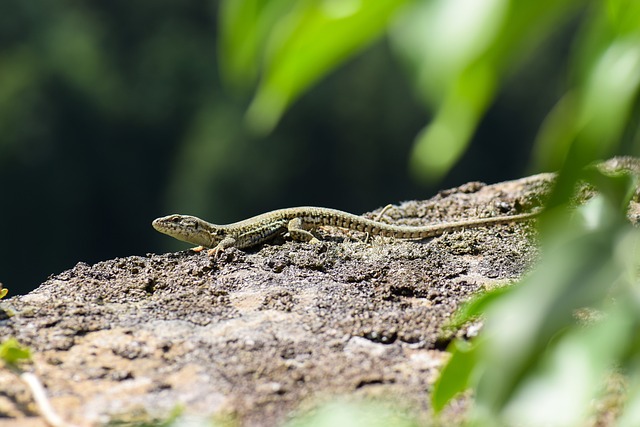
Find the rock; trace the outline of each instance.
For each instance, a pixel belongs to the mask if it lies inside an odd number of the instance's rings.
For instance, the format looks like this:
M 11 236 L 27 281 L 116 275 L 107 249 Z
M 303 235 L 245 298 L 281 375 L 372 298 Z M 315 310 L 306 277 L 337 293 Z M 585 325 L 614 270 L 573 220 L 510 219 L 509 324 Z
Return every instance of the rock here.
M 229 250 L 218 260 L 191 251 L 120 258 L 89 265 L 83 263 L 50 278 L 30 294 L 0 301 L 0 341 L 12 336 L 35 353 L 33 368 L 47 389 L 52 405 L 65 420 L 82 425 L 137 419 L 164 419 L 178 406 L 185 414 L 209 417 L 230 417 L 247 426 L 279 425 L 299 409 L 336 396 L 380 399 L 401 404 L 423 419 L 429 416 L 429 391 L 447 355 L 444 349 L 452 334 L 442 328 L 460 304 L 478 291 L 516 281 L 536 260 L 534 221 L 470 229 L 416 242 L 375 237 L 365 244 L 363 234 L 328 228 L 321 230 L 321 244 L 278 241 L 249 251 Z M 443 192 L 430 200 L 406 202 L 387 211 L 382 220 L 398 224 L 419 225 L 464 218 L 521 213 L 537 207 L 548 190 L 552 175 L 545 174 L 494 185 L 474 183 Z M 41 425 L 28 390 L 12 372 L 0 368 L 0 418 L 22 425 Z M 478 325 L 471 325 L 474 335 Z

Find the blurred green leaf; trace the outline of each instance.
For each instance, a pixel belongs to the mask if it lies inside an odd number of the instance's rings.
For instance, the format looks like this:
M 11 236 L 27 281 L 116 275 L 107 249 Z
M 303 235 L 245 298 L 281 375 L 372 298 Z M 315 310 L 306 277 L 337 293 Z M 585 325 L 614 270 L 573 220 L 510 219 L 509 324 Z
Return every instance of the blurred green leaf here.
M 428 106 L 435 110 L 435 118 L 417 137 L 411 160 L 411 168 L 413 176 L 422 181 L 433 181 L 445 175 L 465 151 L 481 119 L 494 98 L 501 78 L 512 71 L 521 59 L 550 34 L 555 24 L 568 17 L 578 1 L 570 0 L 561 1 L 513 2 L 506 0 L 441 0 L 437 1 L 417 1 L 405 11 L 392 30 L 391 35 L 397 50 L 411 66 L 415 88 Z
M 577 156 L 574 171 L 610 152 L 628 120 L 638 85 L 638 33 L 640 8 L 634 0 L 612 0 L 603 3 L 572 0 L 553 0 L 512 2 L 507 0 L 432 0 L 365 2 L 354 0 L 309 0 L 292 5 L 276 0 L 222 2 L 221 11 L 223 69 L 230 80 L 250 83 L 261 73 L 260 84 L 247 113 L 248 124 L 260 132 L 268 132 L 275 126 L 286 109 L 300 94 L 333 68 L 391 27 L 393 47 L 409 65 L 417 93 L 435 113 L 434 118 L 417 136 L 410 163 L 413 176 L 420 180 L 432 181 L 443 176 L 464 153 L 486 111 L 492 103 L 501 82 L 561 24 L 576 16 L 576 11 L 582 11 L 574 58 L 577 65 L 573 85 L 550 115 L 538 139 L 536 153 L 538 164 L 547 169 L 561 166 L 568 155 Z
M 562 97 L 556 104 L 549 113 L 543 123 L 538 134 L 533 152 L 533 159 L 538 168 L 545 170 L 559 170 L 562 166 L 563 162 L 566 160 L 575 137 L 575 130 L 577 125 L 578 109 L 579 107 L 576 93 L 570 92 Z
M 19 344 L 19 342 L 15 338 L 11 338 L 0 344 L 0 360 L 1 360 L 10 365 L 14 365 L 18 362 L 24 360 L 29 360 L 31 357 L 31 353 L 30 349 Z
M 381 35 L 385 30 L 394 13 L 405 1 L 401 0 L 380 0 L 376 2 L 356 0 L 309 0 L 296 3 L 296 7 L 277 22 L 266 47 L 264 72 L 255 97 L 252 102 L 247 113 L 247 121 L 253 129 L 259 132 L 269 132 L 277 123 L 287 107 L 308 87 L 350 56 L 359 51 Z
M 493 73 L 489 72 L 490 64 L 483 60 L 487 50 L 492 46 L 504 20 L 509 1 L 503 0 L 456 0 L 452 1 L 439 0 L 435 1 L 417 1 L 404 10 L 392 29 L 391 33 L 395 48 L 412 67 L 414 80 L 418 93 L 430 107 L 436 107 L 447 100 L 450 91 L 461 90 L 459 80 L 469 67 L 476 66 L 483 70 L 482 74 Z M 483 90 L 483 87 L 467 86 L 462 89 Z M 473 103 L 478 103 L 471 93 L 467 100 Z
M 619 418 L 616 425 L 619 427 L 635 427 L 640 425 L 640 368 L 640 363 L 636 361 L 632 375 L 631 384 L 629 388 L 629 392 L 628 399 L 625 405 L 625 411 Z
M 516 423 L 533 426 L 554 423 L 561 425 L 581 425 L 585 422 L 586 410 L 613 366 L 624 366 L 630 354 L 636 359 L 640 343 L 635 333 L 640 323 L 640 292 L 637 287 L 640 262 L 640 232 L 626 223 L 625 212 L 636 181 L 625 174 L 604 175 L 594 168 L 583 174 L 601 193 L 578 210 L 579 216 L 545 214 L 542 245 L 543 258 L 537 268 L 518 286 L 507 292 L 490 296 L 466 309 L 470 315 L 484 309 L 485 327 L 469 367 L 461 368 L 465 378 L 470 378 L 476 391 L 476 403 L 471 416 L 478 425 L 511 424 Z M 454 369 L 448 366 L 443 370 L 440 387 L 446 386 L 445 390 L 459 390 L 463 381 L 448 372 Z M 454 393 L 450 391 L 439 396 L 438 407 L 442 407 Z M 590 317 L 576 318 L 576 312 L 589 308 Z
M 521 382 L 524 374 L 532 369 L 538 356 L 549 344 L 549 340 L 560 331 L 575 324 L 573 317 L 574 310 L 587 306 L 599 308 L 607 292 L 607 286 L 618 279 L 620 272 L 610 261 L 615 242 L 609 236 L 618 234 L 614 225 L 600 226 L 591 233 L 576 224 L 569 222 L 565 226 L 568 230 L 557 238 L 547 241 L 543 250 L 546 255 L 536 270 L 519 288 L 488 308 L 486 315 L 486 334 L 491 338 L 482 351 L 485 368 L 483 377 L 478 386 L 478 397 L 481 403 L 488 406 L 492 412 L 497 412 L 507 401 L 509 396 Z
M 584 97 L 578 121 L 580 136 L 579 141 L 581 150 L 586 150 L 596 158 L 608 152 L 619 139 L 629 116 L 633 101 L 640 85 L 640 37 L 631 37 L 617 40 L 609 46 L 601 54 L 587 82 L 584 93 Z
M 259 68 L 262 62 L 265 44 L 278 20 L 290 12 L 294 6 L 292 2 L 284 0 L 224 0 L 220 2 L 219 15 L 219 52 L 222 75 L 229 84 L 236 87 L 241 87 L 254 84 L 257 79 Z
M 513 291 L 514 285 L 509 286 L 505 286 L 490 290 L 473 297 L 467 302 L 462 305 L 456 312 L 451 323 L 451 327 L 460 327 L 465 323 L 476 318 L 484 313 L 487 307 L 497 299 L 502 298 L 504 294 Z
M 634 331 L 637 327 L 632 316 L 627 316 L 628 310 L 617 307 L 613 310 L 607 310 L 605 319 L 587 328 L 573 328 L 554 345 L 549 348 L 542 356 L 537 368 L 524 378 L 516 393 L 511 397 L 504 412 L 507 422 L 516 423 L 520 420 L 527 420 L 525 425 L 585 425 L 586 409 L 603 384 L 603 380 L 624 351 L 627 342 L 633 339 Z
M 633 0 L 607 0 L 606 5 L 608 16 L 612 24 L 618 33 L 622 34 L 631 33 L 640 31 L 640 2 Z
M 449 361 L 442 370 L 439 377 L 434 386 L 431 396 L 431 403 L 436 413 L 440 412 L 449 401 L 457 395 L 468 389 L 470 381 L 470 377 L 477 362 L 477 348 L 475 344 L 458 340 L 454 340 L 450 345 L 448 350 L 451 354 Z
M 3 289 L 1 285 L 0 288 L 0 299 L 4 298 L 7 294 L 8 293 L 8 289 L 4 288 Z
M 546 120 L 538 137 L 535 150 L 538 166 L 547 169 L 557 167 L 568 160 L 573 169 L 572 174 L 577 174 L 586 164 L 611 155 L 622 142 L 622 137 L 633 111 L 633 104 L 640 87 L 640 24 L 636 20 L 633 25 L 620 24 L 620 20 L 627 22 L 625 18 L 617 17 L 624 10 L 632 14 L 637 13 L 638 1 L 633 6 L 623 0 L 593 5 L 583 25 L 582 37 L 577 38 L 574 61 L 576 65 L 574 87 L 569 94 L 563 98 Z
M 470 67 L 461 74 L 441 106 L 433 122 L 426 126 L 417 138 L 411 158 L 411 170 L 416 177 L 430 181 L 438 179 L 446 173 L 464 152 L 477 126 L 478 122 L 493 94 L 495 87 L 495 71 L 485 67 L 486 63 L 479 63 L 474 66 Z
M 415 427 L 418 425 L 414 419 L 408 415 L 403 413 L 397 408 L 390 408 L 385 405 L 365 402 L 359 403 L 332 403 L 323 405 L 307 415 L 295 418 L 284 425 L 287 427 Z

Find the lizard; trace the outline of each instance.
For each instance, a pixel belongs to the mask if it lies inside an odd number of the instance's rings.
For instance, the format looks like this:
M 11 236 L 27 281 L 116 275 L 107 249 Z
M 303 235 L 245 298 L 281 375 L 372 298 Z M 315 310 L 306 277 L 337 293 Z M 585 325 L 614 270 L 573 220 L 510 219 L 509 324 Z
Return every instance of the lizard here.
M 317 243 L 318 239 L 310 232 L 321 226 L 333 226 L 366 233 L 371 235 L 404 239 L 423 239 L 439 236 L 445 233 L 464 229 L 529 220 L 537 216 L 539 212 L 524 213 L 513 215 L 468 219 L 422 226 L 407 226 L 393 225 L 369 219 L 335 209 L 308 206 L 281 209 L 268 212 L 237 222 L 225 225 L 216 225 L 193 216 L 174 214 L 155 219 L 152 224 L 156 230 L 182 241 L 199 246 L 195 250 L 210 248 L 209 255 L 216 255 L 231 247 L 242 249 L 262 244 L 278 236 L 288 234 L 294 241 Z

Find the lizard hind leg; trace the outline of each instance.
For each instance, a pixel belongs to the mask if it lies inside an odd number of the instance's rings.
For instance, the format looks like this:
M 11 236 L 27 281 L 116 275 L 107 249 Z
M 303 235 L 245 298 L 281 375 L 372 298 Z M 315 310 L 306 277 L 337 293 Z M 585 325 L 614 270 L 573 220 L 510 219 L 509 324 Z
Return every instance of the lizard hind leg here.
M 304 224 L 301 218 L 294 218 L 288 222 L 287 228 L 289 236 L 295 241 L 315 243 L 319 243 L 319 241 L 312 233 L 305 229 Z
M 393 208 L 393 204 L 387 204 L 378 214 L 374 219 L 375 222 L 381 222 L 382 218 L 387 211 L 392 208 Z M 364 242 L 366 245 L 369 241 L 370 237 L 371 237 L 369 232 L 367 232 L 366 235 Z

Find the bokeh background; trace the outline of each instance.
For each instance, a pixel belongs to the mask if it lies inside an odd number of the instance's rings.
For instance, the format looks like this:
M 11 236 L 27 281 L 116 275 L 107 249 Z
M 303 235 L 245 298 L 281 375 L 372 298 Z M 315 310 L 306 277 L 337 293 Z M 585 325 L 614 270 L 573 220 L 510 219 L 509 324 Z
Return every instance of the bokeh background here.
M 93 2 L 29 0 L 1 0 L 0 5 L 0 280 L 12 295 L 29 292 L 50 276 L 81 262 L 93 263 L 112 258 L 185 249 L 189 246 L 156 233 L 151 226 L 153 218 L 175 212 L 192 214 L 222 224 L 277 208 L 301 205 L 319 205 L 360 213 L 403 200 L 431 198 L 438 190 L 471 181 L 498 182 L 533 172 L 529 165 L 532 144 L 541 122 L 564 89 L 567 72 L 566 57 L 575 24 L 570 21 L 561 26 L 505 79 L 464 156 L 449 173 L 434 182 L 419 181 L 408 171 L 413 141 L 432 115 L 412 90 L 406 67 L 394 53 L 387 38 L 377 40 L 320 81 L 294 103 L 271 134 L 258 134 L 247 127 L 244 119 L 251 97 L 250 91 L 229 87 L 220 76 L 218 2 L 207 0 L 183 2 L 155 0 Z

